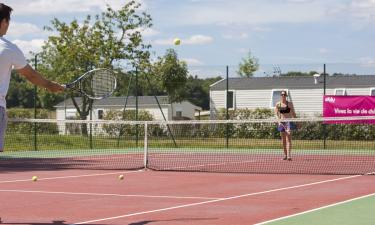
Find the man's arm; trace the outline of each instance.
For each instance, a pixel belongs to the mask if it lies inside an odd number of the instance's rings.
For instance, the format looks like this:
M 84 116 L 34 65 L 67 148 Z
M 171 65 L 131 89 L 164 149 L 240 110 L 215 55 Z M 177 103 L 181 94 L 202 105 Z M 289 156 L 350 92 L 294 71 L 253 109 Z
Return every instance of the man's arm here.
M 23 76 L 32 83 L 36 85 L 47 89 L 52 92 L 60 92 L 64 91 L 64 87 L 59 84 L 52 81 L 46 79 L 38 72 L 34 70 L 31 66 L 27 64 L 26 66 L 21 69 L 18 69 L 17 72 Z

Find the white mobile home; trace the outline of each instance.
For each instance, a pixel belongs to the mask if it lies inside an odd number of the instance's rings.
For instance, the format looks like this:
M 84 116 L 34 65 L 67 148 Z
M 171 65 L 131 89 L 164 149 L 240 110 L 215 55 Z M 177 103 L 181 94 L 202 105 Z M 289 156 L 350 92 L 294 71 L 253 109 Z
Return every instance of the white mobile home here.
M 250 109 L 261 108 L 274 108 L 276 102 L 280 100 L 280 90 L 287 90 L 289 94 L 288 100 L 293 102 L 297 113 L 301 115 L 313 115 L 322 114 L 323 97 L 324 87 L 323 76 L 318 77 L 315 81 L 314 76 L 308 77 L 284 77 L 264 77 L 242 78 L 230 78 L 228 81 L 228 107 L 232 109 L 241 109 L 246 108 Z M 326 76 L 326 95 L 360 95 L 375 96 L 375 76 Z M 211 119 L 215 119 L 216 111 L 222 108 L 226 108 L 226 78 L 215 83 L 210 86 L 210 109 Z
M 182 119 L 194 119 L 195 112 L 201 110 L 201 107 L 194 105 L 188 101 L 184 101 L 179 103 L 170 103 L 168 96 L 156 96 L 160 104 L 161 110 L 159 109 L 157 102 L 154 96 L 138 96 L 138 109 L 147 111 L 153 116 L 154 120 L 164 120 L 163 116 L 161 112 L 162 111 L 167 120 Z M 110 110 L 123 110 L 126 101 L 126 97 L 110 97 L 105 99 L 99 100 L 94 100 L 92 115 L 92 119 L 95 120 L 102 119 L 105 113 Z M 72 119 L 77 117 L 77 112 L 75 108 L 71 99 L 67 99 L 66 101 L 61 102 L 55 106 L 56 110 L 56 116 L 58 120 Z M 136 99 L 133 95 L 128 97 L 126 105 L 126 110 L 136 110 Z M 76 98 L 77 105 L 81 105 L 81 98 Z

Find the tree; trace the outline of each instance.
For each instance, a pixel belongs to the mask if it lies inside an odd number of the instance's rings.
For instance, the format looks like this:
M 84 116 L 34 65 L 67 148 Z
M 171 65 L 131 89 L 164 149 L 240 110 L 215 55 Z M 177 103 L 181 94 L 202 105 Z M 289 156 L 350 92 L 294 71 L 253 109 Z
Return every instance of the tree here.
M 217 81 L 223 79 L 220 77 L 202 79 L 199 79 L 196 75 L 195 77 L 191 76 L 189 76 L 187 81 L 185 87 L 183 88 L 185 96 L 186 97 L 183 98 L 188 100 L 192 103 L 198 106 L 202 107 L 202 109 L 207 110 L 209 109 L 209 102 L 210 104 L 209 95 L 210 85 Z
M 142 39 L 141 30 L 152 26 L 150 16 L 144 12 L 139 12 L 140 4 L 132 0 L 117 11 L 112 9 L 108 4 L 106 11 L 93 17 L 88 15 L 82 24 L 75 19 L 69 24 L 62 22 L 56 18 L 52 22 L 51 27 L 46 27 L 47 30 L 57 33 L 57 35 L 49 37 L 40 54 L 40 65 L 37 67 L 48 77 L 63 83 L 74 80 L 84 73 L 92 69 L 101 67 L 119 69 L 124 60 L 130 61 L 134 67 L 139 63 L 149 60 L 149 54 L 148 49 L 152 46 L 144 44 Z M 70 96 L 78 112 L 80 119 L 85 120 L 89 114 L 93 101 L 82 95 L 82 104 L 78 105 L 74 98 L 75 94 L 71 92 Z M 86 129 L 81 130 L 86 131 Z
M 259 68 L 259 60 L 256 58 L 252 56 L 251 51 L 249 51 L 248 55 L 244 58 L 243 58 L 241 63 L 239 65 L 239 70 L 236 72 L 242 77 L 252 77 L 255 71 L 257 71 Z
M 158 61 L 153 65 L 153 72 L 152 72 L 156 79 L 154 84 L 159 83 L 159 87 L 166 91 L 169 96 L 171 102 L 181 102 L 184 98 L 184 91 L 185 85 L 187 81 L 188 71 L 187 66 L 185 62 L 179 61 L 177 53 L 172 49 L 168 49 L 163 57 L 159 57 Z
M 284 74 L 280 74 L 280 76 L 287 77 L 311 77 L 315 74 L 317 74 L 317 72 L 315 71 L 306 72 L 294 71 L 290 71 Z
M 12 108 L 10 107 L 15 107 L 30 108 L 34 107 L 34 87 L 22 77 L 17 74 L 15 70 L 13 70 L 11 74 L 11 76 L 8 93 L 6 98 L 7 100 L 7 107 Z

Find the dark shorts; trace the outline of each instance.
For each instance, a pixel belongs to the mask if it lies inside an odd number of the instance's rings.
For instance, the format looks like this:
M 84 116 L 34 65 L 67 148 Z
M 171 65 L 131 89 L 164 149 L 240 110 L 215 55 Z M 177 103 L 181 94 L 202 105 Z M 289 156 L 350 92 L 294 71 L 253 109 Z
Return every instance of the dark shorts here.
M 284 132 L 288 130 L 296 130 L 297 128 L 297 127 L 295 123 L 296 122 L 280 122 L 282 123 L 278 125 L 278 131 L 283 132 Z
M 3 151 L 4 147 L 5 140 L 5 136 L 7 124 L 7 116 L 6 111 L 4 107 L 0 107 L 0 152 Z

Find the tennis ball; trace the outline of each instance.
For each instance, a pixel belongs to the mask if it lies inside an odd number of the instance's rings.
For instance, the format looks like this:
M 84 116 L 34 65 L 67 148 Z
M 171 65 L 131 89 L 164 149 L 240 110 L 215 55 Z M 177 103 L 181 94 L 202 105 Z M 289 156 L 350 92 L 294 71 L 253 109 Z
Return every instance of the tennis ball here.
M 175 46 L 176 45 L 180 45 L 181 41 L 179 38 L 175 38 L 174 41 Z
M 119 175 L 118 179 L 121 180 L 125 179 L 124 178 L 124 175 Z
M 38 179 L 38 177 L 37 176 L 33 176 L 32 179 L 32 181 L 37 181 Z

